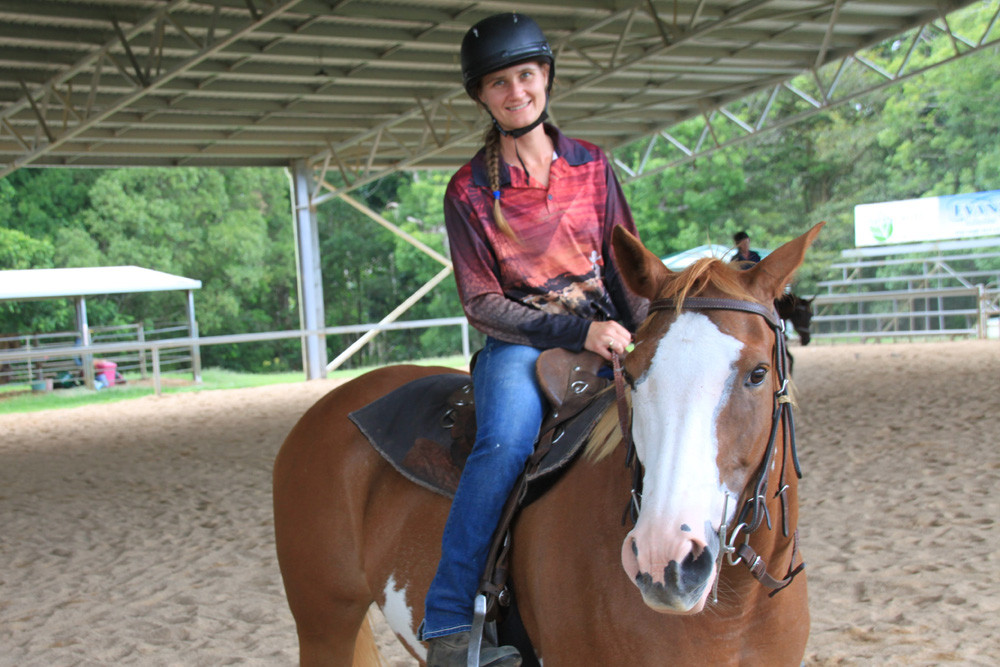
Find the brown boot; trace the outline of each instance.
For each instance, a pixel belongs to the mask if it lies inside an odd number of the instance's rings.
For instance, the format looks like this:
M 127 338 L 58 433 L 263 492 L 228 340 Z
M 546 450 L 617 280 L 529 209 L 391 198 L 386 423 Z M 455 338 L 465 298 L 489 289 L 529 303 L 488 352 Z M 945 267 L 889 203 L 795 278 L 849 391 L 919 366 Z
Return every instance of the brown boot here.
M 468 662 L 468 653 L 470 641 L 470 631 L 465 631 L 428 640 L 429 648 L 427 660 L 427 667 L 466 667 Z M 488 645 L 485 641 L 481 645 L 479 667 L 519 667 L 521 663 L 521 658 L 517 649 L 511 646 L 497 647 Z

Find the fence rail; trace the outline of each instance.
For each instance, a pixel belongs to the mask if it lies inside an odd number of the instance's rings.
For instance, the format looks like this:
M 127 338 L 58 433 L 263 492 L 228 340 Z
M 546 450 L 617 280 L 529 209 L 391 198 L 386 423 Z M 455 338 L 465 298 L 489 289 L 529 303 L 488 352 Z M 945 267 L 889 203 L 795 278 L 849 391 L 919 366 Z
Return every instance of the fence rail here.
M 463 353 L 466 358 L 470 358 L 469 328 L 468 321 L 463 317 L 400 321 L 379 324 L 369 324 L 329 327 L 317 330 L 294 330 L 199 337 L 190 337 L 106 343 L 93 343 L 89 345 L 56 345 L 43 348 L 0 350 L 0 365 L 11 362 L 26 361 L 30 364 L 33 360 L 58 358 L 73 359 L 78 357 L 120 355 L 149 353 L 151 357 L 152 375 L 155 394 L 160 395 L 162 389 L 161 372 L 163 366 L 170 361 L 164 361 L 164 354 L 168 355 L 175 350 L 191 349 L 211 345 L 236 344 L 287 339 L 303 339 L 307 336 L 319 335 L 323 336 L 446 326 L 461 326 Z
M 8 383 L 31 382 L 38 376 L 54 377 L 83 375 L 84 359 L 87 348 L 78 345 L 80 334 L 77 330 L 46 333 L 0 336 L 0 349 L 5 349 L 36 353 L 26 358 L 10 361 L 0 360 L 0 380 Z M 168 339 L 172 335 L 183 334 L 185 338 L 190 337 L 188 326 L 184 324 L 165 323 L 159 326 L 148 326 L 141 324 L 89 327 L 91 340 L 96 344 L 139 342 Z M 149 377 L 148 353 L 144 348 L 130 353 L 118 353 L 114 359 L 120 372 L 138 372 L 141 378 Z M 196 361 L 195 355 L 189 350 L 178 348 L 165 350 L 161 358 L 161 367 L 172 367 L 176 370 L 194 369 Z M 79 353 L 72 355 L 63 355 L 56 351 L 70 346 Z
M 971 287 L 952 287 L 829 294 L 818 294 L 813 302 L 812 337 L 816 339 L 867 339 L 942 336 L 987 338 L 989 318 L 998 314 L 997 300 L 1000 291 L 978 285 Z

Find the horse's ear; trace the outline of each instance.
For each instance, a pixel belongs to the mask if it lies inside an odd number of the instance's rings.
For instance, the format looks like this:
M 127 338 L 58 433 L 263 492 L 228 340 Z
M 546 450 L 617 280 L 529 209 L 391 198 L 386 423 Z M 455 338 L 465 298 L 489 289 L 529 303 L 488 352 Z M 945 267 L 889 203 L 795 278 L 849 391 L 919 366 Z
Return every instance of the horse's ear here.
M 778 248 L 746 272 L 748 281 L 764 300 L 780 298 L 786 286 L 804 259 L 805 253 L 826 222 L 820 222 L 804 234 Z
M 666 268 L 661 260 L 644 246 L 638 238 L 619 225 L 614 228 L 612 236 L 612 245 L 617 265 L 628 288 L 638 295 L 651 300 L 658 296 L 663 283 L 673 272 Z

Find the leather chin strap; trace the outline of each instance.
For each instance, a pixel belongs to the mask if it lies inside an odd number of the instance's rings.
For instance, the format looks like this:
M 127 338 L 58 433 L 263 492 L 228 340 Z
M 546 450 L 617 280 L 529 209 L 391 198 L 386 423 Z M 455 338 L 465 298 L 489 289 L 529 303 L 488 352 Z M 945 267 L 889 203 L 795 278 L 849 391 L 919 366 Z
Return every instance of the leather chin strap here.
M 547 107 L 534 122 L 526 126 L 509 131 L 502 128 L 490 112 L 491 119 L 494 126 L 502 136 L 509 136 L 515 139 L 520 138 L 548 119 Z
M 523 136 L 537 127 L 548 118 L 547 105 L 539 117 L 529 125 L 509 131 L 502 128 L 493 115 L 487 110 L 490 115 L 493 125 L 502 136 L 510 136 L 515 140 L 514 144 L 515 152 L 523 170 L 530 180 L 530 174 L 517 148 L 517 144 L 516 139 Z

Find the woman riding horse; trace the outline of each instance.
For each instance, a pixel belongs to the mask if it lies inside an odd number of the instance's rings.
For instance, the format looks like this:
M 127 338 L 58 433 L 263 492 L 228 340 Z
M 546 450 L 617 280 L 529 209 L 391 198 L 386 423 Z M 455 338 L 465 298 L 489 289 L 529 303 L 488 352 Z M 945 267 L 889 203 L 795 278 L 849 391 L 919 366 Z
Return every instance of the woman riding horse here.
M 628 288 L 653 302 L 623 366 L 624 421 L 613 403 L 590 439 L 593 454 L 579 459 L 538 499 L 521 511 L 512 527 L 508 582 L 535 655 L 549 667 L 625 664 L 637 666 L 723 664 L 800 665 L 808 637 L 809 615 L 797 535 L 798 475 L 780 328 L 773 314 L 773 299 L 781 294 L 820 227 L 777 249 L 751 270 L 739 271 L 718 260 L 704 260 L 676 274 L 622 228 L 613 235 L 613 250 Z M 290 432 L 275 460 L 273 481 L 275 542 L 288 602 L 296 622 L 302 666 L 356 664 L 370 641 L 365 615 L 373 601 L 414 658 L 427 660 L 427 646 L 415 636 L 438 560 L 450 499 L 412 481 L 378 453 L 350 416 L 412 383 L 455 373 L 454 369 L 405 365 L 376 369 L 336 388 L 309 409 Z M 637 513 L 633 526 L 622 523 L 626 504 Z
M 480 152 L 453 176 L 445 194 L 445 217 L 460 299 L 469 321 L 488 338 L 474 365 L 477 431 L 475 445 L 465 465 L 444 532 L 441 559 L 425 603 L 426 612 L 419 638 L 429 641 L 428 666 L 466 665 L 474 599 L 502 507 L 533 449 L 544 414 L 544 399 L 535 376 L 535 361 L 546 348 L 587 349 L 609 359 L 612 352 L 623 353 L 644 313 L 644 301 L 626 291 L 611 252 L 611 230 L 620 225 L 635 234 L 635 226 L 607 158 L 595 145 L 566 137 L 554 126 L 544 123 L 555 70 L 551 47 L 537 24 L 524 14 L 504 13 L 480 21 L 467 32 L 460 47 L 464 89 L 488 114 L 492 123 Z M 513 647 L 485 647 L 479 665 L 517 666 L 521 660 Z

